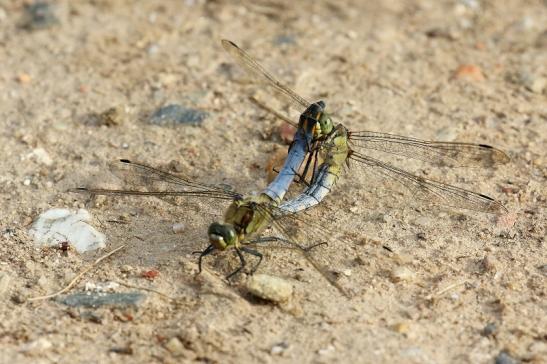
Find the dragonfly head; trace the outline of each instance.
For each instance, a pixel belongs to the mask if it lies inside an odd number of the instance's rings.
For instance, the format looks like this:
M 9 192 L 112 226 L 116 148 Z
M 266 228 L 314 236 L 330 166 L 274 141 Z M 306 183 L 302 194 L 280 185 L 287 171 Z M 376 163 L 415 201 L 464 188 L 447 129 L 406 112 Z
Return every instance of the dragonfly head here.
M 314 132 L 316 138 L 322 135 L 328 135 L 333 128 L 333 124 L 331 118 L 325 111 L 326 106 L 324 102 L 320 100 L 310 105 L 304 112 L 302 116 L 306 122 L 314 124 L 318 130 Z
M 217 222 L 213 222 L 210 226 L 208 230 L 209 241 L 216 249 L 221 250 L 226 250 L 229 246 L 236 245 L 237 241 L 237 235 L 234 227 L 230 224 L 222 224 Z

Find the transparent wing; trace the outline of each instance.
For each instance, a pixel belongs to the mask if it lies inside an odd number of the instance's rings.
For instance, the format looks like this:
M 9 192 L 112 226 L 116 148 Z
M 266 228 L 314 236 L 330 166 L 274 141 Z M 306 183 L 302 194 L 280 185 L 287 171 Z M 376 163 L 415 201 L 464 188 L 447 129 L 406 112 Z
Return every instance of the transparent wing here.
M 226 188 L 219 186 L 199 183 L 183 176 L 177 176 L 151 167 L 124 159 L 109 165 L 111 172 L 123 181 L 123 182 L 132 189 L 124 189 L 116 190 L 104 189 L 76 188 L 69 191 L 74 192 L 98 194 L 129 195 L 143 195 L 160 197 L 175 196 L 183 196 L 206 197 L 217 199 L 231 200 L 242 196 Z
M 234 43 L 228 40 L 222 40 L 222 45 L 227 52 L 245 69 L 248 74 L 259 82 L 263 83 L 271 87 L 276 94 L 280 95 L 294 107 L 298 111 L 302 111 L 311 105 L 309 102 L 295 92 L 279 81 L 247 53 L 240 48 Z
M 337 281 L 336 277 L 313 257 L 315 247 L 335 241 L 342 243 L 345 246 L 350 246 L 352 241 L 344 238 L 341 233 L 342 229 L 333 227 L 329 227 L 326 219 L 306 217 L 303 213 L 288 213 L 282 209 L 274 206 L 258 206 L 259 212 L 269 217 L 269 223 L 272 229 L 284 239 L 284 243 L 299 251 L 308 262 L 312 265 L 314 269 L 324 277 L 326 281 L 347 297 L 350 296 L 349 292 Z
M 455 167 L 472 166 L 477 166 L 490 167 L 496 164 L 503 164 L 509 162 L 509 157 L 503 152 L 491 146 L 483 144 L 426 141 L 418 139 L 391 134 L 367 131 L 361 131 L 359 132 L 349 132 L 349 139 L 354 147 L 357 149 L 370 149 L 416 159 L 435 164 Z
M 355 152 L 349 157 L 353 160 L 359 163 L 364 168 L 374 173 L 394 180 L 398 182 L 409 190 L 415 198 L 426 201 L 449 207 L 467 209 L 481 212 L 492 213 L 498 213 L 507 212 L 506 208 L 499 202 L 487 196 L 440 182 L 420 177 L 370 157 Z

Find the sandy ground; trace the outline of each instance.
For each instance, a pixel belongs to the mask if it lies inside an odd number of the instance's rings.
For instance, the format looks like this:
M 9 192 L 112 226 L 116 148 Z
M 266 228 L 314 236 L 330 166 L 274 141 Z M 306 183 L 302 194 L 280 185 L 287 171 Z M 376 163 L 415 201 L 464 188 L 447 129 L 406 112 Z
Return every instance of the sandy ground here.
M 547 101 L 547 9 L 544 1 L 381 1 L 254 2 L 237 4 L 227 1 L 56 1 L 53 8 L 57 21 L 42 29 L 25 29 L 25 1 L 0 0 L 0 193 L 3 201 L 0 210 L 0 362 L 215 362 L 224 363 L 277 362 L 438 363 L 547 362 L 546 263 L 545 240 Z M 258 271 L 287 279 L 295 289 L 289 302 L 280 306 L 254 298 L 245 290 L 246 273 L 229 283 L 223 277 L 238 265 L 232 254 L 217 254 L 206 260 L 206 271 L 199 276 L 193 251 L 205 248 L 207 225 L 220 218 L 227 204 L 208 201 L 185 201 L 178 207 L 152 199 L 87 197 L 65 193 L 68 188 L 85 185 L 115 186 L 105 163 L 120 158 L 129 158 L 174 171 L 181 170 L 200 181 L 229 184 L 242 193 L 259 192 L 266 184 L 269 159 L 286 148 L 277 132 L 280 122 L 248 101 L 251 93 L 270 102 L 219 46 L 222 38 L 234 40 L 305 97 L 325 100 L 337 118 L 351 129 L 393 132 L 425 139 L 490 143 L 506 151 L 513 161 L 496 169 L 437 169 L 414 162 L 402 161 L 404 166 L 498 198 L 510 211 L 503 217 L 427 206 L 391 189 L 389 182 L 370 179 L 354 165 L 326 201 L 308 214 L 333 230 L 342 229 L 347 242 L 336 239 L 313 252 L 319 262 L 339 277 L 338 283 L 353 294 L 348 299 L 340 294 L 298 252 L 263 248 L 265 260 Z M 105 250 L 82 254 L 35 248 L 27 229 L 38 214 L 53 207 L 89 209 L 95 219 L 93 225 L 109 237 Z M 85 286 L 121 282 L 116 292 L 140 292 L 147 297 L 135 307 L 72 308 L 52 300 L 28 301 L 60 289 L 97 258 L 124 243 L 126 247 L 88 272 L 69 293 L 83 292 Z M 146 122 L 155 108 L 174 103 L 209 113 L 202 125 L 158 126 Z M 113 107 L 121 110 L 112 124 L 93 117 Z M 142 278 L 142 272 L 159 271 L 157 278 Z M 175 235 L 172 225 L 182 221 L 184 230 Z M 283 105 L 271 100 L 271 105 L 282 110 Z

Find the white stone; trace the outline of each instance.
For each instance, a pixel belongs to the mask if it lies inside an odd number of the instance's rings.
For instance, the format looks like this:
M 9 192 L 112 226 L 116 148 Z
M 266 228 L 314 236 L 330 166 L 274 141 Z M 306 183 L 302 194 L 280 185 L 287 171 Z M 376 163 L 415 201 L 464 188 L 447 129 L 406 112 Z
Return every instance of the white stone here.
M 54 246 L 59 244 L 59 242 L 67 241 L 80 253 L 106 247 L 106 237 L 89 224 L 91 217 L 88 211 L 81 209 L 75 212 L 65 209 L 51 209 L 39 215 L 33 224 L 29 232 L 33 236 L 36 246 Z

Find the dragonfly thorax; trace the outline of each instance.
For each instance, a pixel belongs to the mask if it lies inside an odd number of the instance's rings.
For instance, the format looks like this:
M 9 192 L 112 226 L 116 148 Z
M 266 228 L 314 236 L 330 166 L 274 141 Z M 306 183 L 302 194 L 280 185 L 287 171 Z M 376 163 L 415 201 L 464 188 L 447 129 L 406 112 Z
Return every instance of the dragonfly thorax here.
M 257 233 L 267 226 L 269 218 L 271 217 L 270 210 L 273 203 L 272 199 L 268 196 L 264 194 L 259 194 L 261 195 L 245 197 L 242 199 L 234 200 L 228 208 L 224 217 L 224 224 L 233 227 L 236 235 L 236 241 L 233 243 L 237 246 L 238 244 L 246 239 L 247 235 Z

